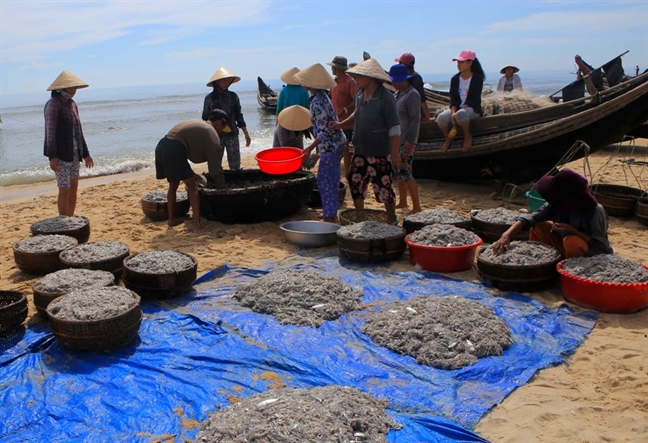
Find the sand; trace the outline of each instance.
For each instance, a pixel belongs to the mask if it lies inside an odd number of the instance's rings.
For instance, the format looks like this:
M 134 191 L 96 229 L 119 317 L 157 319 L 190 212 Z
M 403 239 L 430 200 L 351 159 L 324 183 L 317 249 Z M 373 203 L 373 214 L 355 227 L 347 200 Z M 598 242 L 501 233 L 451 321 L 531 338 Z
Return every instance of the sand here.
M 474 430 L 489 441 L 506 442 L 648 442 L 648 309 L 637 313 L 626 315 L 601 314 L 595 328 L 565 364 L 539 371 L 528 383 L 513 392 L 481 420 Z M 249 225 L 229 225 L 202 219 L 207 232 L 194 234 L 188 217 L 176 228 L 168 228 L 165 221 L 152 221 L 143 215 L 140 198 L 149 191 L 166 189 L 166 182 L 155 180 L 153 171 L 141 171 L 137 173 L 81 180 L 76 215 L 88 216 L 91 230 L 90 241 L 118 241 L 128 244 L 132 253 L 150 250 L 175 250 L 193 255 L 198 261 L 198 276 L 224 263 L 237 266 L 257 267 L 266 262 L 295 258 L 297 248 L 285 241 L 278 225 L 289 220 L 318 219 L 322 211 L 305 208 L 288 219 Z M 0 279 L 3 290 L 21 290 L 29 294 L 30 321 L 35 321 L 31 286 L 39 277 L 22 273 L 15 265 L 12 253 L 14 243 L 30 236 L 29 226 L 36 221 L 56 216 L 56 189 L 53 183 L 0 189 L 0 204 L 3 230 L 0 234 Z M 503 201 L 492 199 L 490 194 L 503 195 L 507 207 L 514 209 L 526 207 L 526 200 L 517 196 L 510 198 L 512 186 L 495 192 L 496 182 L 468 183 L 452 183 L 418 179 L 423 209 L 446 208 L 468 216 L 471 210 L 493 208 L 501 205 Z M 636 164 L 631 166 L 620 161 L 630 158 L 645 162 L 648 158 L 648 140 L 638 139 L 635 145 L 611 146 L 588 157 L 594 183 L 612 183 L 648 189 L 648 166 Z M 610 222 L 610 240 L 617 254 L 648 266 L 648 228 L 634 219 L 612 218 Z M 528 295 L 552 308 L 565 302 L 558 286 Z M 450 275 L 455 278 L 479 281 L 475 268 Z M 404 257 L 390 266 L 395 271 L 414 269 Z M 583 159 L 569 164 L 572 169 L 585 173 Z M 249 168 L 256 166 L 252 157 L 244 158 L 243 166 Z M 368 198 L 367 208 L 380 208 L 372 198 Z M 353 206 L 348 193 L 345 207 Z M 398 213 L 401 217 L 407 214 L 406 210 Z

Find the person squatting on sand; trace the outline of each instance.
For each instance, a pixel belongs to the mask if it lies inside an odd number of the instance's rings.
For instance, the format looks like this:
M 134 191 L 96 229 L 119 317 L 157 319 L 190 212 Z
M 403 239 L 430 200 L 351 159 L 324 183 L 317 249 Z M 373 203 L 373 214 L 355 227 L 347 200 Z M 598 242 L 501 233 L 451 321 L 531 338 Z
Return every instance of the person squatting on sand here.
M 345 72 L 349 69 L 347 62 L 347 58 L 342 56 L 335 56 L 331 62 L 326 64 L 331 66 L 331 71 L 335 77 L 336 86 L 330 90 L 331 100 L 339 121 L 347 119 L 355 110 L 354 98 L 357 91 L 357 84 L 355 80 Z M 349 147 L 353 134 L 353 128 L 351 124 L 350 126 L 342 128 L 347 140 L 343 155 L 344 175 L 348 174 L 350 168 L 351 156 Z
M 241 156 L 240 156 L 239 133 L 239 128 L 244 134 L 247 148 L 251 143 L 251 139 L 242 113 L 240 101 L 238 96 L 235 92 L 227 90 L 230 85 L 241 80 L 239 77 L 225 68 L 219 67 L 207 84 L 208 87 L 213 87 L 213 91 L 205 97 L 202 115 L 203 120 L 208 120 L 210 113 L 213 109 L 220 109 L 226 112 L 229 117 L 228 125 L 224 128 L 221 137 L 221 144 L 226 150 L 228 163 L 230 170 L 236 170 L 240 169 Z
M 339 123 L 331 122 L 331 128 L 340 129 L 354 123 L 353 141 L 354 151 L 350 170 L 347 176 L 355 209 L 363 209 L 367 187 L 371 184 L 376 200 L 385 205 L 386 213 L 395 214 L 395 194 L 392 182 L 393 161 L 399 161 L 400 124 L 394 96 L 382 83 L 391 81 L 389 76 L 375 59 L 369 58 L 346 72 L 355 78 L 359 88 L 355 97 L 355 111 L 350 117 Z
M 76 208 L 79 174 L 79 164 L 82 160 L 87 168 L 91 168 L 95 165 L 89 153 L 82 129 L 77 105 L 73 98 L 77 90 L 90 86 L 68 71 L 63 71 L 46 90 L 51 92 L 51 97 L 46 104 L 44 110 L 45 126 L 44 153 L 49 159 L 50 167 L 56 174 L 58 193 L 57 205 L 59 215 L 73 216 Z
M 397 208 L 407 208 L 407 197 L 408 191 L 411 196 L 413 204 L 412 214 L 423 211 L 420 205 L 418 187 L 413 175 L 413 162 L 421 120 L 420 116 L 421 112 L 420 97 L 418 92 L 411 83 L 412 76 L 404 64 L 395 64 L 390 69 L 389 74 L 393 87 L 397 90 L 394 94 L 400 123 L 400 153 L 399 162 L 395 170 L 398 181 L 398 201 Z
M 338 118 L 326 90 L 335 87 L 336 83 L 331 76 L 321 64 L 314 64 L 296 74 L 294 78 L 307 89 L 311 96 L 310 110 L 311 116 L 311 121 L 315 137 L 312 143 L 304 149 L 306 159 L 316 147 L 319 152 L 319 163 L 317 177 L 318 188 L 322 202 L 323 220 L 329 222 L 337 222 L 337 212 L 339 208 L 339 201 L 340 165 L 346 143 L 346 139 L 343 132 L 340 128 L 333 128 L 330 124 L 338 122 Z
M 599 204 L 588 188 L 588 181 L 584 176 L 570 169 L 563 169 L 554 176 L 544 176 L 536 183 L 536 189 L 547 202 L 531 214 L 523 215 L 491 246 L 496 254 L 509 248 L 511 237 L 523 228 L 530 228 L 530 240 L 550 245 L 558 249 L 564 258 L 591 256 L 601 254 L 613 254 L 608 238 L 608 216 L 603 206 Z
M 274 134 L 273 147 L 293 147 L 304 150 L 304 136 L 308 139 L 312 139 L 311 130 L 311 114 L 308 108 L 298 105 L 292 105 L 282 110 L 277 117 L 277 123 Z
M 167 223 L 171 227 L 180 223 L 175 220 L 174 209 L 176 198 L 176 192 L 181 181 L 187 186 L 195 233 L 202 230 L 199 205 L 198 182 L 201 178 L 192 170 L 189 161 L 196 163 L 207 162 L 209 174 L 221 189 L 226 188 L 222 166 L 223 149 L 220 143 L 219 135 L 230 120 L 227 113 L 219 109 L 213 109 L 208 117 L 208 121 L 198 120 L 190 120 L 175 125 L 159 142 L 155 150 L 156 179 L 162 179 L 166 178 L 169 184 L 167 196 L 167 202 L 169 218 Z
M 465 48 L 453 61 L 457 62 L 458 73 L 451 78 L 450 91 L 450 108 L 438 115 L 436 121 L 446 138 L 442 146 L 442 152 L 446 152 L 449 148 L 456 133 L 455 125 L 459 125 L 463 131 L 464 139 L 463 150 L 467 151 L 472 145 L 472 135 L 470 131 L 470 122 L 483 114 L 481 103 L 481 97 L 485 75 L 482 67 L 474 51 Z M 454 126 L 451 131 L 450 125 Z

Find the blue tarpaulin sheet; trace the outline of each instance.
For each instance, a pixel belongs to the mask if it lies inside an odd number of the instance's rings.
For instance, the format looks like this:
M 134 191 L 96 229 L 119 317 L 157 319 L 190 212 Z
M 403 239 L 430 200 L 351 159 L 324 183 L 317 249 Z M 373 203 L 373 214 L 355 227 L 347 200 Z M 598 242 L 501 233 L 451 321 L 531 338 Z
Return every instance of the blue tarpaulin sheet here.
M 306 263 L 267 263 L 262 269 L 222 266 L 200 277 L 192 294 L 168 301 L 142 300 L 144 316 L 137 338 L 129 345 L 107 353 L 73 352 L 58 344 L 45 322 L 33 323 L 16 338 L 0 343 L 0 439 L 4 442 L 119 442 L 182 441 L 193 439 L 208 414 L 241 398 L 279 387 L 304 388 L 332 384 L 352 386 L 389 401 L 388 414 L 405 427 L 387 434 L 391 443 L 422 442 L 484 441 L 471 430 L 485 413 L 542 368 L 559 364 L 581 344 L 596 322 L 596 313 L 571 311 L 566 305 L 553 309 L 520 294 L 491 291 L 480 284 L 456 280 L 428 272 L 394 272 L 378 266 L 358 266 L 334 256 L 315 257 Z M 361 332 L 363 317 L 352 312 L 317 329 L 279 324 L 272 316 L 253 313 L 239 305 L 231 296 L 235 287 L 271 271 L 288 267 L 309 269 L 335 276 L 364 293 L 362 300 L 370 310 L 377 304 L 424 295 L 438 297 L 461 296 L 491 307 L 511 328 L 514 343 L 502 356 L 483 358 L 474 365 L 455 370 L 442 370 L 416 364 L 412 357 L 402 356 L 377 345 Z

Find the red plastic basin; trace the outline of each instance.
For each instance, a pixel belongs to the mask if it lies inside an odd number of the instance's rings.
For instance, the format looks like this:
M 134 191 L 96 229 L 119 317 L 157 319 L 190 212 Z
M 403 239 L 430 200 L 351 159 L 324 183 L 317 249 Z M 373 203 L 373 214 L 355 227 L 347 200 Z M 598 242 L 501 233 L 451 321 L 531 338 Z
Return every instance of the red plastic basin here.
M 570 274 L 562 269 L 565 260 L 558 263 L 557 268 L 560 278 L 560 284 L 565 299 L 577 305 L 602 312 L 613 313 L 633 313 L 648 306 L 648 282 L 628 284 L 603 282 L 587 279 Z
M 300 149 L 292 147 L 278 147 L 261 151 L 254 156 L 261 170 L 265 173 L 279 175 L 292 173 L 300 169 L 304 155 L 303 151 Z
M 481 238 L 473 244 L 462 246 L 452 246 L 448 247 L 440 246 L 430 246 L 413 243 L 409 239 L 410 235 L 405 236 L 405 241 L 409 249 L 410 263 L 415 266 L 418 265 L 423 269 L 435 272 L 457 272 L 466 270 L 471 268 L 474 263 L 476 254 L 478 249 L 484 242 Z

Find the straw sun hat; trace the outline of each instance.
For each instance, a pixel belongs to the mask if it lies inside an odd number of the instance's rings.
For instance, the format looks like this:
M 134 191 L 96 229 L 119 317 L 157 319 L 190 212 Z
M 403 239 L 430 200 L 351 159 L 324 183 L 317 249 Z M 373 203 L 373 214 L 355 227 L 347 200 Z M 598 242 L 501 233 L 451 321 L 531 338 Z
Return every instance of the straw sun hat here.
M 212 87 L 217 80 L 229 78 L 233 79 L 232 83 L 235 83 L 241 80 L 241 78 L 232 72 L 227 69 L 223 67 L 219 67 L 216 72 L 212 76 L 207 84 L 208 87 Z
M 313 89 L 332 89 L 337 85 L 333 78 L 321 64 L 317 63 L 306 68 L 295 74 L 294 79 L 304 86 Z
M 292 105 L 282 110 L 279 114 L 277 118 L 279 125 L 288 130 L 295 131 L 303 131 L 311 127 L 310 111 L 305 107 L 298 105 Z
M 505 74 L 505 70 L 510 67 L 511 68 L 513 68 L 513 73 L 515 73 L 519 72 L 519 68 L 511 64 L 505 64 L 500 71 L 501 74 Z
M 294 75 L 300 72 L 299 68 L 294 67 L 290 69 L 281 74 L 280 79 L 285 83 L 291 85 L 300 85 L 300 83 L 294 79 Z
M 90 86 L 78 77 L 71 73 L 67 71 L 63 71 L 54 81 L 48 88 L 47 91 L 59 90 L 76 87 L 78 89 Z
M 354 75 L 359 75 L 369 77 L 378 80 L 382 82 L 390 82 L 390 77 L 376 60 L 372 58 L 370 58 L 347 70 L 347 74 Z

